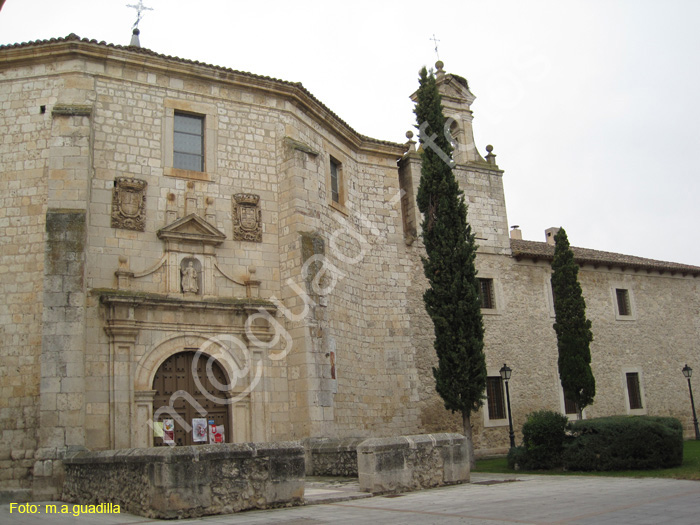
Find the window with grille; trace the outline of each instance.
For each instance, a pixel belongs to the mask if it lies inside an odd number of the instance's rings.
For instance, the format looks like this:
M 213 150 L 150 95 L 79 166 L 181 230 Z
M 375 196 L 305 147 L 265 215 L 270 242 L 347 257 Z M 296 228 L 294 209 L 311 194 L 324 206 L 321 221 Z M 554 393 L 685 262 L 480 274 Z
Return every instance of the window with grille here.
M 204 172 L 204 116 L 195 115 L 175 112 L 174 117 L 173 158 L 173 167 L 179 169 Z
M 616 293 L 618 309 L 618 314 L 621 316 L 627 316 L 631 315 L 631 312 L 629 296 L 629 291 L 626 289 L 620 289 L 616 289 Z
M 503 384 L 501 376 L 487 377 L 487 396 L 488 418 L 491 420 L 500 419 L 504 419 L 507 417 L 504 397 Z
M 626 373 L 627 388 L 630 410 L 641 409 L 643 408 L 640 385 L 639 378 L 639 374 L 636 372 Z
M 331 197 L 332 201 L 336 203 L 340 203 L 340 185 L 341 167 L 340 163 L 332 157 L 330 159 L 330 171 L 331 193 Z
M 479 279 L 479 296 L 481 304 L 481 308 L 488 309 L 495 309 L 495 303 L 493 285 L 493 279 Z

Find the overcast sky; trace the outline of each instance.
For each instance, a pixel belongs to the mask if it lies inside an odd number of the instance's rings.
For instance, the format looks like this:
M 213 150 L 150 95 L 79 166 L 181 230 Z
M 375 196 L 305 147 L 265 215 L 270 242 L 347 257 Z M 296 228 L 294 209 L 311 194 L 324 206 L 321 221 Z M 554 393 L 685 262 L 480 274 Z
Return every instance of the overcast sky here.
M 401 143 L 415 122 L 409 95 L 417 88 L 418 69 L 436 63 L 433 34 L 439 39 L 438 50 L 446 70 L 466 77 L 477 100 L 473 105 L 476 146 L 485 155 L 485 145 L 492 144 L 504 177 L 509 223 L 520 225 L 525 239 L 543 241 L 546 227 L 565 226 L 572 245 L 700 266 L 700 245 L 696 233 L 700 228 L 700 2 L 689 0 L 539 0 L 384 1 L 228 0 L 143 0 L 147 7 L 140 25 L 142 46 L 161 53 L 301 83 L 359 133 Z M 7 0 L 0 13 L 0 43 L 6 44 L 65 36 L 69 34 L 128 46 L 137 11 L 126 6 L 139 0 Z

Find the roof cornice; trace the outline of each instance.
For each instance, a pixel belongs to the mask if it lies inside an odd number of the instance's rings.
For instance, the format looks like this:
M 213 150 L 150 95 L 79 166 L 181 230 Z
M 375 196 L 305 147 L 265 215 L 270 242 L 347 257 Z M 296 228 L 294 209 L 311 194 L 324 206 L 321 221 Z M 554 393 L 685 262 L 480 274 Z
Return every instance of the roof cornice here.
M 671 262 L 661 261 L 639 257 L 583 248 L 572 247 L 575 262 L 580 265 L 589 265 L 595 268 L 604 267 L 609 269 L 618 268 L 623 270 L 644 271 L 648 273 L 657 272 L 661 274 L 668 273 L 672 275 L 679 274 L 683 276 L 690 275 L 694 277 L 700 276 L 700 267 Z M 516 260 L 530 259 L 534 261 L 552 261 L 554 254 L 554 246 L 544 242 L 510 239 L 512 255 Z
M 348 146 L 363 152 L 399 158 L 403 155 L 406 147 L 402 144 L 371 138 L 357 132 L 311 93 L 300 82 L 291 82 L 270 77 L 244 72 L 191 60 L 160 54 L 145 48 L 115 45 L 82 38 L 72 33 L 66 37 L 4 46 L 0 46 L 0 68 L 23 63 L 35 63 L 44 62 L 48 59 L 54 61 L 75 56 L 106 62 L 117 62 L 123 65 L 171 74 L 175 73 L 200 80 L 205 79 L 210 81 L 259 91 L 284 98 L 301 108 L 313 119 L 322 125 L 329 127 L 342 138 Z

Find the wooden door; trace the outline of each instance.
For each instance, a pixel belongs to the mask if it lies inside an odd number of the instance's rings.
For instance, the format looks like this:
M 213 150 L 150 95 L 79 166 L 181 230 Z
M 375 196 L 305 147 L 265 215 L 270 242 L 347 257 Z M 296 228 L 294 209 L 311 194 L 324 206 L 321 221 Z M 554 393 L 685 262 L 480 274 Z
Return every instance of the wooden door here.
M 159 410 L 163 407 L 172 406 L 179 416 L 191 427 L 193 418 L 204 418 L 208 421 L 213 419 L 217 426 L 223 425 L 225 430 L 225 441 L 230 443 L 233 429 L 229 427 L 229 405 L 221 402 L 226 399 L 225 393 L 216 386 L 220 385 L 228 385 L 229 381 L 218 363 L 212 362 L 211 372 L 215 386 L 207 375 L 206 367 L 210 357 L 202 353 L 196 361 L 196 367 L 193 371 L 193 365 L 196 353 L 190 350 L 172 355 L 160 366 L 154 378 L 153 388 L 156 392 L 153 407 L 156 422 L 174 418 L 167 411 Z M 194 442 L 192 431 L 175 421 L 175 444 L 180 445 L 205 444 L 209 442 Z M 164 446 L 163 438 L 154 437 L 154 446 Z M 174 395 L 178 391 L 185 391 L 193 398 L 194 402 L 186 396 Z

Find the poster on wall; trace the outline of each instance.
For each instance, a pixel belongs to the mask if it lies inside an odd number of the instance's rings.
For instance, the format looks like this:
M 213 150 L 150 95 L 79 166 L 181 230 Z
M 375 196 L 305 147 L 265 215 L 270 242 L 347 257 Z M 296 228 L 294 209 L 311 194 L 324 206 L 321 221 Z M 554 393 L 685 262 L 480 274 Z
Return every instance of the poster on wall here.
M 224 426 L 215 424 L 214 420 L 209 420 L 209 443 L 225 443 L 224 436 Z
M 193 438 L 193 442 L 207 442 L 207 420 L 204 418 L 192 418 Z
M 163 427 L 163 444 L 175 445 L 174 436 L 174 419 L 164 419 L 162 423 Z
M 163 438 L 164 434 L 163 427 L 163 422 L 161 421 L 155 421 L 153 425 L 153 427 L 154 437 L 159 438 Z

